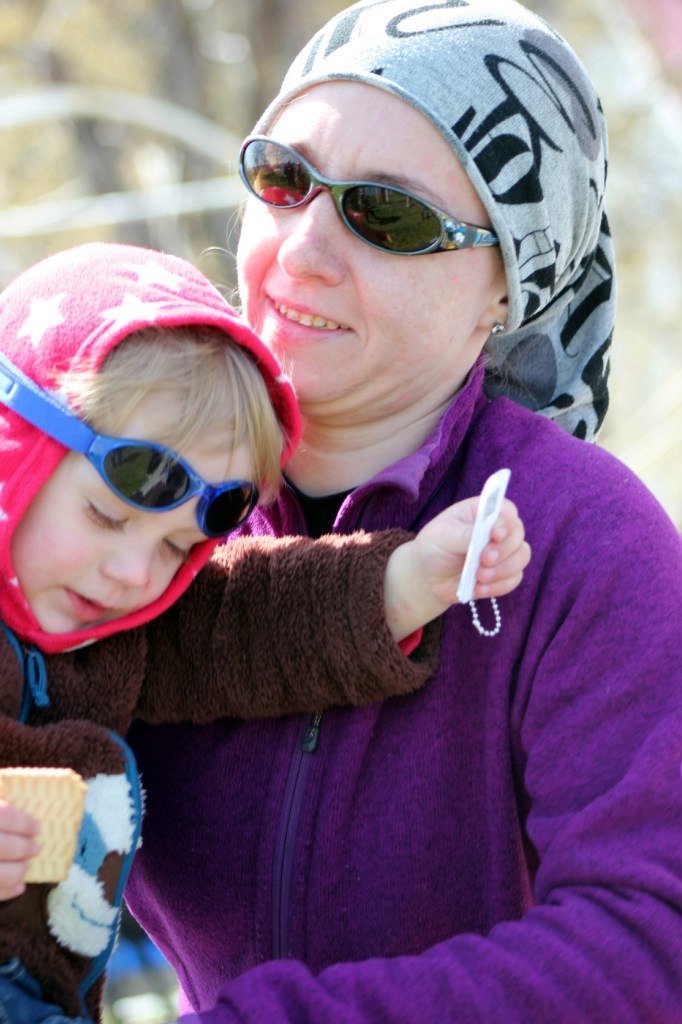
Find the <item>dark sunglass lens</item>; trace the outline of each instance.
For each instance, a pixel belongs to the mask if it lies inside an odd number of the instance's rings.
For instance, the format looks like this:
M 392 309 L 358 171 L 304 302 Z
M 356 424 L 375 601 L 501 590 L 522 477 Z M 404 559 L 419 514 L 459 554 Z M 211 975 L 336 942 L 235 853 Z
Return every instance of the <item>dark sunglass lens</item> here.
M 347 191 L 344 196 L 344 211 L 352 227 L 361 237 L 387 251 L 413 253 L 427 249 L 440 237 L 441 229 L 439 218 L 429 206 L 414 198 L 389 187 L 361 185 Z
M 185 470 L 172 458 L 150 447 L 134 445 L 122 445 L 109 452 L 104 461 L 104 468 L 110 484 L 127 500 L 142 507 L 153 509 L 166 508 L 181 500 L 188 489 L 189 481 Z
M 255 503 L 256 494 L 254 488 L 248 485 L 232 487 L 217 495 L 208 503 L 204 513 L 204 529 L 207 534 L 213 536 L 221 536 L 227 534 L 245 521 Z
M 245 177 L 252 191 L 265 202 L 273 206 L 282 207 L 297 205 L 306 197 L 310 187 L 310 178 L 305 167 L 292 152 L 276 144 L 254 141 L 245 148 L 242 161 Z

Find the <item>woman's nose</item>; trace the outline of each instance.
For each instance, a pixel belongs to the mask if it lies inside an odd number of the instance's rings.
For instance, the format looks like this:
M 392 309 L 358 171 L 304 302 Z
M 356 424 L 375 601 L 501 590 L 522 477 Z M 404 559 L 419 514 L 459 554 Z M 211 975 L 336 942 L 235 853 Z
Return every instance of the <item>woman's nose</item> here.
M 344 255 L 347 231 L 341 221 L 330 194 L 321 189 L 303 206 L 287 211 L 280 216 L 286 217 L 286 222 L 282 225 L 285 235 L 279 249 L 279 262 L 285 272 L 294 279 L 315 276 L 323 278 L 327 283 L 336 284 L 342 280 L 345 274 Z

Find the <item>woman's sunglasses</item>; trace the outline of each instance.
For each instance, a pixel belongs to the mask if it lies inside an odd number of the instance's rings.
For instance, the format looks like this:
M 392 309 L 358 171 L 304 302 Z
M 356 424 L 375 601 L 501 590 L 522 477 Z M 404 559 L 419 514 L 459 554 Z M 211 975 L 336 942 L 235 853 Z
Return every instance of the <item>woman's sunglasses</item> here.
M 225 482 L 214 486 L 207 483 L 178 455 L 164 446 L 150 441 L 110 437 L 98 434 L 25 375 L 4 356 L 0 355 L 0 402 L 69 449 L 84 455 L 115 494 L 129 505 L 150 512 L 168 511 L 195 497 L 199 498 L 196 513 L 198 525 L 205 535 L 212 538 L 224 536 L 245 522 L 258 500 L 258 490 L 251 482 L 239 480 Z
M 490 230 L 460 221 L 426 201 L 402 189 L 376 182 L 335 181 L 324 177 L 306 160 L 290 147 L 264 136 L 250 136 L 242 145 L 239 161 L 240 176 L 252 194 L 266 204 L 276 208 L 294 208 L 305 204 L 322 190 L 329 192 L 343 222 L 351 232 L 375 248 L 397 254 L 416 255 L 498 244 L 497 236 Z

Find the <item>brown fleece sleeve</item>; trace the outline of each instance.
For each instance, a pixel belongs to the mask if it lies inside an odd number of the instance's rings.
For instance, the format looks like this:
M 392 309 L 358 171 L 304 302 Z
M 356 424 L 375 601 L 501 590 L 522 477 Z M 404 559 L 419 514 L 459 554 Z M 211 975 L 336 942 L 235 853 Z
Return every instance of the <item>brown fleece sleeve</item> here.
M 68 720 L 53 724 L 35 727 L 1 716 L 0 721 L 0 767 L 24 766 L 29 767 L 72 768 L 85 778 L 101 773 L 114 774 L 122 772 L 125 768 L 125 760 L 119 744 L 114 741 L 107 730 L 88 721 Z
M 409 658 L 402 653 L 386 623 L 383 594 L 385 566 L 392 551 L 410 537 L 401 530 L 372 534 L 337 535 L 320 538 L 239 538 L 224 545 L 175 606 L 148 627 L 148 665 L 136 714 L 149 721 L 208 721 L 221 716 L 259 718 L 350 704 L 361 706 L 420 688 L 436 667 L 438 626 L 427 628 L 418 650 Z

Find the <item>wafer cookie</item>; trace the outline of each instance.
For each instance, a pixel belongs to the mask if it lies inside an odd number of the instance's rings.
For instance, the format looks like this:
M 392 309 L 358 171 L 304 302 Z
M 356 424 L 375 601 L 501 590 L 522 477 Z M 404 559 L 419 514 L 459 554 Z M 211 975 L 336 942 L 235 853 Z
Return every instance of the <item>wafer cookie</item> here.
M 65 879 L 74 856 L 80 826 L 84 810 L 87 786 L 79 774 L 71 769 L 43 768 L 0 768 L 0 796 L 9 803 L 41 821 L 41 829 L 38 838 L 40 852 L 29 861 L 25 882 L 56 882 Z

